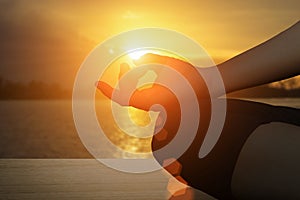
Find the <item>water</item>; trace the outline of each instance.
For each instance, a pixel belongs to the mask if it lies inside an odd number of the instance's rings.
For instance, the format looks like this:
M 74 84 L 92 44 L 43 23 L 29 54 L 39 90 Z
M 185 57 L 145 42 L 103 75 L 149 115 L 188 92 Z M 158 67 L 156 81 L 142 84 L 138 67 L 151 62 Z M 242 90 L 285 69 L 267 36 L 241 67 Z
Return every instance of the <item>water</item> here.
M 74 126 L 72 115 L 71 101 L 0 101 L 0 132 L 1 136 L 0 145 L 0 157 L 3 158 L 87 158 L 91 157 L 87 151 L 81 143 Z
M 171 177 L 161 170 L 153 173 L 135 175 L 122 173 L 108 168 L 94 160 L 78 158 L 93 158 L 81 142 L 75 128 L 72 115 L 72 106 L 71 101 L 0 101 L 0 133 L 1 137 L 0 144 L 0 174 L 2 178 L 0 182 L 0 198 L 23 199 L 83 199 L 87 198 L 92 199 L 147 199 L 150 194 L 152 199 L 167 199 L 168 194 L 167 189 L 168 181 Z M 257 199 L 263 196 L 267 199 L 295 199 L 299 198 L 298 189 L 300 182 L 299 162 L 300 154 L 299 148 L 300 140 L 299 128 L 277 124 L 260 128 L 250 137 L 245 146 L 238 161 L 232 185 L 235 193 L 242 199 Z M 300 99 L 253 99 L 255 101 L 300 108 Z M 196 193 L 200 199 L 213 199 L 198 191 Z M 100 115 L 107 117 L 109 112 L 105 110 Z M 110 128 L 108 124 L 104 125 Z
M 274 105 L 285 106 L 297 108 L 300 108 L 300 98 L 258 98 L 254 99 L 245 99 L 248 100 L 255 101 L 269 104 Z
M 60 100 L 56 101 L 51 100 L 37 101 L 27 100 L 29 101 L 0 101 L 0 133 L 1 137 L 0 144 L 0 157 L 3 158 L 91 158 L 91 156 L 82 144 L 80 140 L 74 125 L 72 113 L 72 106 L 71 101 L 64 101 Z M 129 145 L 131 146 L 139 144 L 140 148 L 135 150 L 149 151 L 150 147 L 150 140 L 129 140 L 127 135 L 123 135 L 122 138 L 117 138 L 116 141 L 125 147 Z M 254 99 L 254 101 L 259 101 L 276 105 L 282 105 L 300 108 L 300 98 L 286 98 L 284 99 Z M 101 125 L 106 129 L 113 134 L 117 135 L 116 127 L 115 127 L 107 123 Z M 109 116 L 109 110 L 105 110 L 99 114 L 99 117 L 108 118 Z M 102 104 L 107 104 L 107 102 L 99 103 Z
M 0 199 L 96 199 L 103 200 L 110 199 L 114 200 L 143 199 L 164 200 L 168 199 L 169 194 L 167 188 L 168 182 L 170 178 L 174 179 L 163 170 L 159 170 L 155 172 L 143 174 L 132 174 L 124 173 L 108 168 L 95 160 L 85 158 L 92 158 L 81 142 L 76 131 L 73 120 L 71 101 L 0 101 L 0 133 L 1 137 L 0 144 L 0 183 Z M 214 199 L 199 191 L 194 192 L 203 199 Z M 103 115 L 107 117 L 106 110 Z

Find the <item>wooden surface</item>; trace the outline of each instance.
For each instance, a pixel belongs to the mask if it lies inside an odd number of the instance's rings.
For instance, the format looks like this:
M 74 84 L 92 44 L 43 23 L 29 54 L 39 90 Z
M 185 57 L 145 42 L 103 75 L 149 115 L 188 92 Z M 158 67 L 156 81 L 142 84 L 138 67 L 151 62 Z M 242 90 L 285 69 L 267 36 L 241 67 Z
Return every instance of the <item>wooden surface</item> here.
M 0 199 L 60 199 L 84 199 L 93 200 L 91 199 L 104 200 L 164 200 L 168 199 L 167 184 L 170 178 L 164 171 L 159 171 L 143 174 L 132 174 L 119 172 L 108 168 L 94 159 L 0 159 Z M 201 199 L 213 199 L 198 191 L 197 194 Z
M 138 174 L 134 174 L 124 173 L 108 168 L 94 159 L 0 159 L 0 199 L 64 199 L 131 200 L 164 200 L 168 199 L 167 184 L 171 177 L 162 170 L 150 173 Z M 240 199 L 300 199 L 300 153 L 299 149 L 300 141 L 299 127 L 278 123 L 275 123 L 262 126 L 256 130 L 246 143 L 241 154 L 234 173 L 232 186 L 234 193 Z M 199 191 L 195 191 L 195 199 L 208 200 L 212 198 Z
M 164 200 L 168 199 L 167 186 L 170 176 L 163 171 L 141 174 L 134 174 L 124 173 L 108 168 L 94 159 L 0 159 L 0 199 L 64 199 L 131 200 Z M 254 132 L 245 145 L 238 161 L 233 178 L 232 187 L 235 195 L 240 199 L 300 199 L 300 150 L 299 152 L 300 140 L 299 127 L 286 124 L 277 123 L 273 123 L 260 127 Z M 208 200 L 212 198 L 199 191 L 194 190 L 196 199 Z

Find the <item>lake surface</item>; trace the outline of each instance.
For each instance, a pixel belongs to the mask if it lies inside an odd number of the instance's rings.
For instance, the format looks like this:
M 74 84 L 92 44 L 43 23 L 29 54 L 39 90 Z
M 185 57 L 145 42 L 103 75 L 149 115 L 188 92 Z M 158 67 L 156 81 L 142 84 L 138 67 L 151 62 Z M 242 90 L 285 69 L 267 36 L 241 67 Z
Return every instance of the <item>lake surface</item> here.
M 86 199 L 121 199 L 167 199 L 168 194 L 167 185 L 171 177 L 162 170 L 150 173 L 136 175 L 119 172 L 108 168 L 101 163 L 96 162 L 81 142 L 75 128 L 72 115 L 72 106 L 71 101 L 0 101 L 0 159 L 0 199 Z M 248 140 L 242 152 L 238 163 L 233 185 L 236 193 L 243 199 L 261 197 L 276 199 L 299 199 L 298 188 L 300 184 L 300 133 L 299 128 L 280 124 L 261 127 Z M 253 100 L 278 105 L 300 108 L 300 99 L 290 99 L 251 99 Z M 214 199 L 196 190 L 198 197 L 204 199 Z
M 71 101 L 32 101 L 0 101 L 0 133 L 1 137 L 0 144 L 0 158 L 91 158 L 91 156 L 82 144 L 75 128 L 72 113 L 72 106 Z M 300 99 L 296 98 L 288 98 L 284 99 L 254 99 L 254 101 L 258 101 L 268 103 L 275 105 L 281 105 L 300 108 Z M 105 112 L 103 116 L 107 116 Z

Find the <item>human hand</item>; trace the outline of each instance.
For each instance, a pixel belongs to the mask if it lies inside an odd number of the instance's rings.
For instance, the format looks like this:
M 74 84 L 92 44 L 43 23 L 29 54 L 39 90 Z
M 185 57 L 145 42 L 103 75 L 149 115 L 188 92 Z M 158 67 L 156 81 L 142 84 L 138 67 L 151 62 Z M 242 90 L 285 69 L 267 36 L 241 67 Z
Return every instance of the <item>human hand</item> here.
M 123 106 L 130 106 L 147 111 L 151 110 L 160 112 L 156 124 L 156 128 L 160 130 L 154 134 L 152 141 L 152 150 L 156 159 L 157 159 L 162 166 L 173 175 L 171 170 L 160 162 L 167 158 L 163 158 L 154 152 L 162 148 L 171 142 L 177 133 L 181 120 L 181 105 L 177 95 L 178 93 L 188 101 L 196 100 L 201 114 L 201 119 L 210 119 L 210 113 L 208 111 L 210 107 L 210 96 L 206 85 L 197 68 L 185 61 L 174 58 L 152 54 L 146 54 L 137 61 L 136 64 L 141 66 L 131 69 L 129 65 L 126 63 L 121 64 L 120 68 L 118 88 L 115 88 L 100 80 L 97 84 L 97 88 L 107 97 L 117 103 Z M 137 88 L 139 80 L 149 70 L 156 72 L 157 77 L 151 87 L 143 88 Z M 168 70 L 164 71 L 162 66 L 153 67 L 154 64 L 158 64 L 163 65 L 170 70 L 177 73 L 182 78 L 190 85 L 190 88 L 196 97 L 196 99 L 192 98 L 187 88 L 182 85 L 178 79 L 170 74 Z M 208 124 L 207 120 L 203 120 L 201 123 L 195 119 L 190 119 L 190 122 L 199 124 L 198 133 L 205 133 Z M 166 85 L 159 84 L 164 81 L 171 84 L 176 89 L 177 93 L 176 94 Z M 196 149 L 200 148 L 202 138 L 205 134 L 199 134 L 198 138 L 199 142 L 194 145 Z M 183 112 L 193 113 L 195 111 L 191 105 Z M 192 151 L 193 155 L 189 155 L 190 158 L 198 158 L 198 151 Z M 165 110 L 155 110 L 154 105 L 161 105 Z M 191 133 L 185 133 L 188 135 Z
M 130 66 L 126 63 L 122 63 L 120 67 L 119 80 L 119 90 L 102 81 L 97 82 L 97 88 L 106 96 L 112 100 L 123 106 L 132 106 L 142 110 L 149 111 L 152 105 L 157 104 L 169 107 L 175 103 L 176 97 L 170 89 L 158 83 L 161 81 L 155 81 L 150 88 L 146 88 L 142 89 L 136 88 L 139 80 L 147 71 L 152 70 L 156 72 L 157 76 L 156 80 L 169 79 L 168 83 L 173 82 L 174 87 L 178 87 L 182 94 L 186 94 L 186 88 L 180 88 L 183 85 L 176 85 L 178 80 L 167 72 L 164 72 L 158 68 L 151 67 L 151 65 L 158 64 L 166 66 L 175 72 L 179 73 L 191 86 L 198 98 L 205 98 L 209 97 L 207 87 L 197 69 L 189 63 L 175 58 L 153 54 L 146 54 L 134 63 L 141 65 L 149 65 L 142 69 L 138 68 L 130 69 Z M 128 72 L 129 77 L 125 79 L 121 78 Z M 133 94 L 129 97 L 130 93 Z M 186 98 L 190 98 L 187 95 Z
M 141 66 L 136 68 L 130 69 L 129 65 L 125 63 L 121 64 L 120 68 L 118 88 L 114 88 L 102 81 L 97 82 L 97 88 L 106 96 L 112 100 L 123 106 L 130 106 L 147 111 L 151 110 L 160 112 L 160 113 L 156 122 L 157 129 L 162 130 L 155 134 L 153 139 L 152 146 L 153 150 L 158 149 L 170 142 L 176 134 L 181 121 L 181 105 L 177 95 L 182 96 L 187 101 L 197 101 L 201 99 L 203 100 L 200 102 L 207 102 L 200 105 L 196 102 L 202 116 L 211 114 L 207 111 L 210 105 L 208 89 L 197 68 L 185 61 L 174 58 L 152 54 L 146 54 L 134 63 Z M 136 88 L 139 80 L 149 69 L 155 71 L 157 75 L 157 79 L 151 87 L 143 88 Z M 187 88 L 182 84 L 180 82 L 180 80 L 171 74 L 169 70 L 176 73 L 185 80 L 185 83 L 189 84 L 191 88 Z M 176 88 L 176 95 L 171 88 L 160 84 L 159 83 L 164 81 Z M 189 107 L 183 111 L 191 114 L 195 112 L 195 108 L 188 106 Z M 168 70 L 162 70 L 162 66 L 152 67 L 156 64 L 164 65 Z M 191 98 L 192 95 L 188 92 L 193 92 L 195 98 Z M 197 121 L 192 121 L 196 119 L 189 120 L 194 123 L 200 123 Z M 162 105 L 158 108 L 152 105 Z M 205 129 L 206 126 L 201 126 Z

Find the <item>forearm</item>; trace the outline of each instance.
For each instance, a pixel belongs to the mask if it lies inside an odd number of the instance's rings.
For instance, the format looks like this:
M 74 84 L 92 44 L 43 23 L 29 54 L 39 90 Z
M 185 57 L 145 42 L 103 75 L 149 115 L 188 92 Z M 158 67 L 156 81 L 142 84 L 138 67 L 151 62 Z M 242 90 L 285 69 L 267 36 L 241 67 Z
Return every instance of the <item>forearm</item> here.
M 300 22 L 298 22 L 288 29 L 265 42 L 233 58 L 217 66 L 220 72 L 224 82 L 226 93 L 255 86 L 272 82 L 295 76 L 300 74 L 300 54 L 299 56 L 300 49 Z

